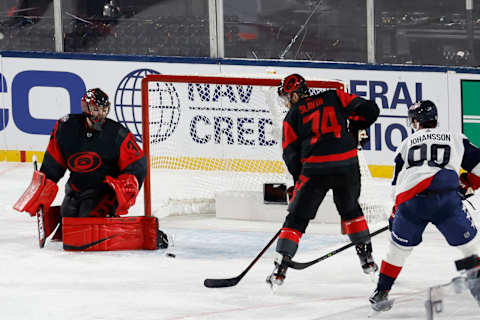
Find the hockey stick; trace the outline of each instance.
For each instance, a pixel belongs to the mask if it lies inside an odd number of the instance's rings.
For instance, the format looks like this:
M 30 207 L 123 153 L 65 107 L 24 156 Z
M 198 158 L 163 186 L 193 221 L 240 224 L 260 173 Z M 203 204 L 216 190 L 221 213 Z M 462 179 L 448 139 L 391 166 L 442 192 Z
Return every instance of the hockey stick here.
M 280 233 L 280 229 L 262 250 L 248 266 L 244 271 L 237 276 L 232 278 L 218 279 L 210 279 L 208 278 L 204 280 L 205 287 L 210 288 L 219 288 L 235 286 L 246 274 L 268 249 L 278 237 Z
M 37 224 L 39 240 L 39 246 L 40 248 L 44 248 L 46 240 L 45 234 L 44 219 L 44 215 L 43 208 L 40 206 L 38 210 L 36 215 L 37 219 Z M 33 166 L 35 171 L 39 170 L 38 169 L 37 159 L 35 155 L 33 157 Z
M 306 262 L 302 262 L 290 261 L 289 267 L 293 269 L 300 270 L 307 268 L 334 255 L 343 251 L 355 245 L 357 243 L 355 242 L 350 242 L 350 243 L 332 251 L 316 259 Z M 369 234 L 369 238 L 377 235 L 387 230 L 388 230 L 388 226 L 386 226 L 374 232 Z

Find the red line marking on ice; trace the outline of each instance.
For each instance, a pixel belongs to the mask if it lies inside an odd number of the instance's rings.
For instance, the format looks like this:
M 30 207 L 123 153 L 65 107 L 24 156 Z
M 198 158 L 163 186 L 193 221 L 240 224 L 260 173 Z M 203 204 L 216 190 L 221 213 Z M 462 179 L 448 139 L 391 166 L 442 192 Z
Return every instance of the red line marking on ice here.
M 12 169 L 16 169 L 21 167 L 23 166 L 22 163 L 16 163 L 18 164 L 14 165 L 13 166 L 6 169 L 0 171 L 0 175 L 2 175 L 6 173 L 7 172 L 11 171 Z

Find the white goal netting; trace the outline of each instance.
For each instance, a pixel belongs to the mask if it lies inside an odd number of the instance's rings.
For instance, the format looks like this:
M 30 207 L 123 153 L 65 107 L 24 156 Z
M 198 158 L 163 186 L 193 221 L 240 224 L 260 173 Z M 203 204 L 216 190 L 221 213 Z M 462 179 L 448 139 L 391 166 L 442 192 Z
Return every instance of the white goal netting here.
M 142 87 L 144 118 L 148 117 L 148 132 L 144 131 L 144 149 L 149 149 L 150 163 L 151 205 L 153 215 L 175 214 L 213 212 L 215 193 L 227 191 L 239 192 L 262 191 L 264 183 L 285 183 L 292 186 L 293 181 L 286 170 L 281 155 L 281 133 L 282 121 L 287 110 L 279 103 L 276 92 L 281 79 L 266 78 L 212 77 L 155 75 L 145 78 Z M 389 193 L 385 189 L 385 181 L 379 187 L 371 176 L 366 163 L 361 157 L 363 190 L 361 199 L 368 221 L 385 221 L 387 204 Z M 314 91 L 330 89 L 344 89 L 343 83 L 336 81 L 309 81 L 308 85 Z

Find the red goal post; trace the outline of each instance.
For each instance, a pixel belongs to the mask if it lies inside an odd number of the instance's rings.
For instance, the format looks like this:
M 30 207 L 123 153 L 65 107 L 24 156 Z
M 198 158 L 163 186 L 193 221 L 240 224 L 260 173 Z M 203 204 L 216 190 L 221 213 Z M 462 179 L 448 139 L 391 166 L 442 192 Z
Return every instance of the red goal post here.
M 229 86 L 233 86 L 239 88 L 245 86 L 244 93 L 248 94 L 250 91 L 250 97 L 256 96 L 248 89 L 262 87 L 276 89 L 281 83 L 280 77 L 275 78 L 271 77 L 257 77 L 245 76 L 247 77 L 213 76 L 179 75 L 157 75 L 148 75 L 142 80 L 142 141 L 147 163 L 147 173 L 144 185 L 144 189 L 145 215 L 150 216 L 152 213 L 152 157 L 158 157 L 158 154 L 152 155 L 152 151 L 151 144 L 156 142 L 152 138 L 151 127 L 153 122 L 158 122 L 167 121 L 164 119 L 156 120 L 152 120 L 152 112 L 156 112 L 160 108 L 167 110 L 173 110 L 172 106 L 163 105 L 165 98 L 165 93 L 169 91 L 171 101 L 169 103 L 178 98 L 178 103 L 184 108 L 184 102 L 189 99 L 189 94 L 179 94 L 178 91 L 188 88 L 205 88 L 208 86 L 227 86 L 220 93 L 224 99 L 228 94 Z M 330 80 L 307 80 L 308 87 L 314 90 L 317 89 L 325 90 L 332 89 L 345 90 L 343 82 Z M 208 111 L 215 109 L 208 107 L 216 104 L 212 99 L 204 98 L 203 109 Z M 250 167 L 259 164 L 263 166 L 266 162 L 258 162 L 261 160 L 241 160 L 242 165 L 248 163 Z M 217 167 L 217 168 L 207 168 L 207 171 L 216 170 L 223 171 L 226 169 Z M 283 166 L 281 156 L 277 161 L 277 166 Z M 194 167 L 199 170 L 206 169 L 201 164 Z M 235 108 L 242 108 L 243 106 L 235 101 Z M 264 106 L 257 105 L 253 106 L 259 108 L 264 108 Z M 176 97 L 171 97 L 175 91 Z M 175 117 L 171 113 L 168 117 Z M 162 136 L 161 143 L 165 143 Z M 160 86 L 166 86 L 162 90 Z M 214 144 L 219 144 L 217 140 Z M 177 111 L 181 113 L 182 109 Z M 204 121 L 208 121 L 206 117 Z M 143 125 L 147 123 L 151 125 Z M 192 169 L 191 165 L 188 169 Z

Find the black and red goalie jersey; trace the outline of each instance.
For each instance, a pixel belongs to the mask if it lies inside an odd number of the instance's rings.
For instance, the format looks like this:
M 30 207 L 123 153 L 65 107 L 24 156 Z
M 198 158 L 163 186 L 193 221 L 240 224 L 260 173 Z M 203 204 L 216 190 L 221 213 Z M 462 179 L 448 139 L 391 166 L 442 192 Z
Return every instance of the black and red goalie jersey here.
M 70 114 L 59 120 L 53 129 L 40 171 L 35 169 L 30 185 L 14 205 L 14 209 L 20 212 L 26 211 L 32 216 L 37 216 L 40 248 L 44 246 L 47 238 L 54 232 L 53 239 L 62 240 L 64 250 L 83 250 L 94 251 L 115 250 L 152 249 L 166 248 L 168 244 L 168 236 L 158 229 L 158 218 L 149 216 L 141 217 L 118 217 L 128 214 L 129 209 L 134 205 L 141 185 L 146 175 L 146 160 L 143 152 L 128 129 L 117 122 L 107 118 L 110 108 L 109 96 L 98 87 L 87 91 L 81 100 L 82 114 Z M 69 169 L 70 176 L 65 186 L 65 195 L 61 206 L 51 206 L 56 196 L 58 189 L 57 183 Z
M 301 98 L 297 103 L 292 105 L 283 122 L 283 135 L 282 140 L 283 158 L 289 171 L 296 181 L 300 174 L 311 175 L 331 174 L 333 169 L 336 173 L 346 172 L 358 165 L 356 138 L 351 132 L 361 129 L 365 129 L 375 122 L 379 114 L 379 109 L 374 101 L 364 99 L 340 90 L 330 90 L 318 94 Z M 348 127 L 347 120 L 351 123 Z
M 105 181 L 106 176 L 117 177 L 121 174 L 131 174 L 135 176 L 140 187 L 146 175 L 146 161 L 142 149 L 138 146 L 132 133 L 122 125 L 112 119 L 106 118 L 100 131 L 88 129 L 86 114 L 70 114 L 60 119 L 56 124 L 51 134 L 48 146 L 40 171 L 45 173 L 46 177 L 56 183 L 62 178 L 66 170 L 70 170 L 70 176 L 67 183 L 73 191 L 81 193 L 87 190 L 96 190 L 100 192 L 109 188 Z

